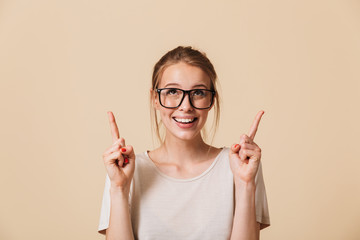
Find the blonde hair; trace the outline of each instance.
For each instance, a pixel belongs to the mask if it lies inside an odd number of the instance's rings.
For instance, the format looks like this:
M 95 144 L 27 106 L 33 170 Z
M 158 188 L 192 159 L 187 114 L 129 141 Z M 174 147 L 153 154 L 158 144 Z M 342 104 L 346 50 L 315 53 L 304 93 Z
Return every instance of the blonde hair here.
M 152 89 L 153 94 L 156 94 L 156 89 L 161 79 L 163 73 L 166 68 L 177 63 L 182 62 L 194 66 L 198 67 L 204 71 L 208 75 L 210 79 L 211 90 L 215 91 L 214 112 L 214 119 L 212 129 L 212 141 L 214 137 L 219 124 L 220 114 L 220 105 L 219 96 L 217 90 L 217 75 L 215 70 L 211 62 L 206 56 L 206 54 L 189 46 L 186 47 L 180 46 L 166 53 L 155 65 L 153 70 L 152 81 Z M 162 124 L 161 119 L 159 122 L 156 110 L 151 103 L 151 108 L 150 112 L 151 116 L 152 128 L 155 133 L 160 144 L 162 144 L 164 140 L 160 133 L 160 128 Z M 202 134 L 203 138 L 207 139 L 207 134 L 205 128 L 202 128 Z M 150 102 L 153 103 L 154 95 L 150 94 Z

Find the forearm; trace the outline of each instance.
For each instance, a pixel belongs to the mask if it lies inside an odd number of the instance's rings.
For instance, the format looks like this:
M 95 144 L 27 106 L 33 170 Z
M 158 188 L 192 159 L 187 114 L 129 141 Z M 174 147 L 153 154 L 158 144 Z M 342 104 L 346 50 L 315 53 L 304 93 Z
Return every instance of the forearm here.
M 245 183 L 238 181 L 240 180 L 235 180 L 235 209 L 231 239 L 232 240 L 259 240 L 259 225 L 256 221 L 255 202 L 255 192 L 256 188 L 255 183 Z
M 128 193 L 122 191 L 118 189 L 111 189 L 110 192 L 111 201 L 110 214 L 109 226 L 106 232 L 106 240 L 132 240 L 134 239 L 129 209 L 128 198 Z

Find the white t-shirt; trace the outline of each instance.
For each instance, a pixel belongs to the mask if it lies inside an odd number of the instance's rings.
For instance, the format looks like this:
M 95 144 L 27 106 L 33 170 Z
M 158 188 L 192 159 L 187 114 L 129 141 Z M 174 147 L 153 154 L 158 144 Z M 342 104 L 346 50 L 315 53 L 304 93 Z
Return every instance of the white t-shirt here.
M 178 179 L 170 177 L 161 172 L 151 160 L 146 152 L 136 155 L 135 170 L 130 192 L 129 203 L 132 225 L 135 239 L 146 240 L 168 240 L 217 239 L 215 240 L 229 239 L 231 234 L 235 203 L 233 175 L 230 168 L 229 159 L 229 148 L 223 148 L 208 169 L 198 176 L 190 179 Z M 261 228 L 269 226 L 270 222 L 261 164 L 255 179 L 256 185 L 255 201 L 256 207 L 256 220 L 261 224 Z M 107 175 L 104 190 L 98 232 L 105 233 L 101 230 L 108 229 L 110 212 L 110 180 Z

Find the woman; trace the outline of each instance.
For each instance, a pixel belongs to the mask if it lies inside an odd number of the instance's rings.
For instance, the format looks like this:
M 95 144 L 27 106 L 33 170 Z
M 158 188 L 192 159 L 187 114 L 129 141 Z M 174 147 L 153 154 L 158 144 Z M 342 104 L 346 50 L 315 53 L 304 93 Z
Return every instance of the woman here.
M 253 140 L 255 136 L 263 111 L 258 113 L 248 135 L 242 135 L 239 143 L 227 148 L 217 148 L 204 143 L 202 131 L 207 119 L 209 111 L 214 108 L 216 126 L 219 118 L 219 98 L 216 88 L 217 76 L 213 66 L 206 55 L 190 47 L 177 47 L 164 55 L 154 67 L 150 96 L 157 134 L 162 145 L 154 150 L 135 155 L 132 146 L 125 144 L 125 140 L 121 138 L 112 112 L 108 112 L 114 144 L 104 152 L 103 158 L 107 173 L 99 228 L 99 232 L 106 233 L 108 239 L 216 239 L 259 239 L 259 231 L 270 224 L 265 190 L 260 162 L 261 150 Z M 160 123 L 165 127 L 165 138 L 161 138 L 159 132 Z

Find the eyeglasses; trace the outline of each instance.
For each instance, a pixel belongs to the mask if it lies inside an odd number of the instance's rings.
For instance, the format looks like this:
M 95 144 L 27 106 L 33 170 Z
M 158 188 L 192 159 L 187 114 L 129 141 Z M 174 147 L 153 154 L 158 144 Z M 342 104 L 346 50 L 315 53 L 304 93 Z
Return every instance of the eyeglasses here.
M 196 109 L 207 109 L 211 107 L 213 103 L 213 101 L 215 94 L 215 90 L 200 89 L 184 90 L 176 88 L 164 88 L 160 89 L 155 89 L 159 95 L 159 100 L 162 107 L 169 108 L 178 108 L 184 100 L 186 94 L 188 94 L 190 103 L 191 106 Z

